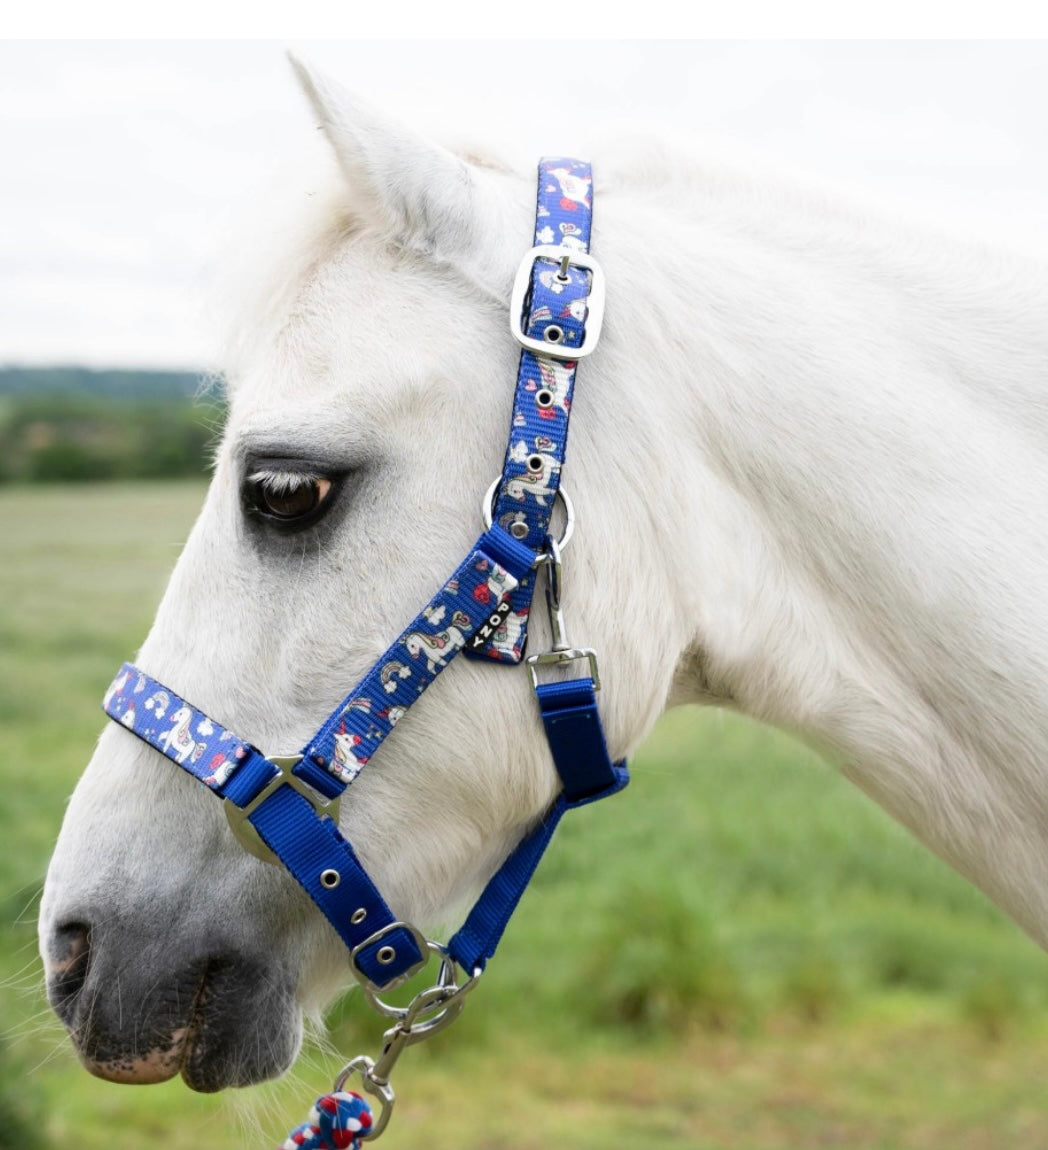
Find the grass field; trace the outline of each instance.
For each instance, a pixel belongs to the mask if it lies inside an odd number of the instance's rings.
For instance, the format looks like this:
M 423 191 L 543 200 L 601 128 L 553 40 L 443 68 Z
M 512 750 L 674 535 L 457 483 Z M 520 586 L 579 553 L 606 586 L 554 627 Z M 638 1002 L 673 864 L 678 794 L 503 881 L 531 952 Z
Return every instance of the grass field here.
M 988 904 L 812 755 L 786 736 L 719 713 L 684 710 L 667 716 L 634 765 L 634 783 L 624 796 L 568 819 L 482 985 L 454 1030 L 406 1056 L 398 1071 L 399 1112 L 381 1144 L 389 1150 L 579 1150 L 636 1145 L 655 1150 L 781 1150 L 821 1146 L 855 1150 L 971 1150 L 1048 1147 L 1048 959 Z M 98 701 L 115 668 L 140 642 L 203 492 L 200 483 L 0 490 L 0 781 L 0 1035 L 0 1146 L 130 1150 L 154 1139 L 172 1149 L 275 1146 L 331 1079 L 341 1052 L 375 1051 L 380 1029 L 352 994 L 332 1009 L 327 1045 L 308 1047 L 292 1079 L 219 1098 L 192 1095 L 180 1082 L 147 1088 L 112 1087 L 83 1073 L 45 1009 L 35 948 L 35 909 L 45 864 L 69 792 L 103 723 Z

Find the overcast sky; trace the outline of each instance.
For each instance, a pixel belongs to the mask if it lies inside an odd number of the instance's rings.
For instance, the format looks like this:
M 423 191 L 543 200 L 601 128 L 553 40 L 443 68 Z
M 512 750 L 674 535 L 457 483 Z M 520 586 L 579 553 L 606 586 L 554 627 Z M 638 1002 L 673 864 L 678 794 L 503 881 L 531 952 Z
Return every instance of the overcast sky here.
M 283 158 L 311 139 L 311 123 L 283 56 L 288 46 L 420 127 L 501 141 L 512 156 L 535 156 L 584 143 L 591 122 L 644 121 L 722 138 L 838 183 L 860 187 L 953 225 L 1048 255 L 1048 42 L 576 41 L 558 45 L 537 41 L 357 41 L 1 42 L 0 56 L 0 363 L 69 363 L 201 367 L 207 360 L 206 327 L 199 313 L 208 267 L 237 208 L 264 188 Z

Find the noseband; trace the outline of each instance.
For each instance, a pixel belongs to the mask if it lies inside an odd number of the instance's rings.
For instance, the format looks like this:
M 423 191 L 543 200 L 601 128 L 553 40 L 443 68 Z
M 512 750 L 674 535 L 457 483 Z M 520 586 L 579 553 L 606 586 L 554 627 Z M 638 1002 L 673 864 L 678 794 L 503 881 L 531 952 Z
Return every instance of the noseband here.
M 561 606 L 561 553 L 575 524 L 570 503 L 560 484 L 577 363 L 595 348 L 604 308 L 603 274 L 588 252 L 592 214 L 590 165 L 573 159 L 545 158 L 539 164 L 535 243 L 520 265 L 511 297 L 510 327 L 522 349 L 504 469 L 484 500 L 486 530 L 448 580 L 295 756 L 267 756 L 132 664 L 124 664 L 104 698 L 107 715 L 185 769 L 222 800 L 234 835 L 245 849 L 264 861 L 284 865 L 318 905 L 349 950 L 350 964 L 369 1001 L 381 1014 L 395 1020 L 378 1061 L 363 1056 L 348 1063 L 335 1085 L 338 1093 L 354 1073 L 382 1106 L 377 1121 L 361 1129 L 360 1138 L 376 1138 L 387 1123 L 394 1098 L 388 1075 L 401 1050 L 453 1022 L 497 945 L 563 813 L 620 791 L 628 782 L 627 764 L 610 761 L 596 702 L 600 685 L 595 651 L 568 645 Z M 458 653 L 508 666 L 522 663 L 529 613 L 539 571 L 544 569 L 553 647 L 526 659 L 542 724 L 563 789 L 551 809 L 496 871 L 460 928 L 445 945 L 428 940 L 417 928 L 395 917 L 338 827 L 338 802 L 405 711 Z M 440 962 L 437 982 L 402 1008 L 389 1005 L 379 995 L 419 973 L 434 953 Z M 569 514 L 559 543 L 550 533 L 554 505 L 559 497 Z M 541 682 L 543 671 L 585 664 L 583 676 Z

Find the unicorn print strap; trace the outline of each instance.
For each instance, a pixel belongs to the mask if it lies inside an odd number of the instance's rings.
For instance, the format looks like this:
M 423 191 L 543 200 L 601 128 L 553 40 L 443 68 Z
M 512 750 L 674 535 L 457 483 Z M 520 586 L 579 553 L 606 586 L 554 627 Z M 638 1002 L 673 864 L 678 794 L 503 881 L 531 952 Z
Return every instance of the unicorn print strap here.
M 566 450 L 569 417 L 577 363 L 562 354 L 583 344 L 592 279 L 585 269 L 566 263 L 548 251 L 552 246 L 567 255 L 585 255 L 589 248 L 592 218 L 592 170 L 587 162 L 558 157 L 542 159 L 539 163 L 535 245 L 547 251 L 534 251 L 524 316 L 518 317 L 523 334 L 550 347 L 551 355 L 541 355 L 525 347 L 521 352 L 507 452 L 493 510 L 493 521 L 537 552 L 542 549 L 549 530 Z M 510 611 L 495 640 L 466 654 L 514 664 L 522 661 L 534 584 L 534 576 L 525 578 L 509 598 Z
M 338 707 L 303 752 L 306 759 L 331 773 L 342 785 L 350 784 L 402 715 L 456 654 L 468 646 L 486 642 L 488 635 L 494 636 L 505 617 L 504 602 L 534 562 L 531 553 L 494 527 L 479 542 L 447 582 Z
M 103 707 L 106 714 L 176 763 L 211 789 L 220 793 L 233 774 L 250 759 L 261 756 L 257 750 L 183 699 L 170 689 L 129 663 L 124 663 L 104 696 Z
M 494 527 L 480 539 L 457 570 L 365 676 L 337 706 L 303 752 L 293 772 L 328 798 L 336 797 L 358 774 L 401 716 L 466 644 L 484 642 L 504 618 L 503 602 L 532 564 L 531 553 Z M 234 776 L 250 763 L 252 775 L 260 771 L 259 786 L 277 771 L 260 752 L 131 663 L 124 663 L 104 697 L 103 708 L 107 714 L 222 796 L 232 787 L 240 805 L 254 797 L 255 785 L 245 788 L 233 785 Z

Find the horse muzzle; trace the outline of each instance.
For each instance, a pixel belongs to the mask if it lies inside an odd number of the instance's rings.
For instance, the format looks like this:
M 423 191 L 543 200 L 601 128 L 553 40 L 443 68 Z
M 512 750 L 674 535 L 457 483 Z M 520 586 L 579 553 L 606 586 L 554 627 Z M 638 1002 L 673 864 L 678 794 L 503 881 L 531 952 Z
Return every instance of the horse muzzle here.
M 276 964 L 262 963 L 226 949 L 191 956 L 155 937 L 130 938 L 112 924 L 99 928 L 83 918 L 55 926 L 45 940 L 48 999 L 68 1030 L 81 1061 L 92 1074 L 114 1082 L 146 1084 L 167 1080 L 180 1073 L 188 1086 L 202 1093 L 251 1084 L 283 1074 L 294 1060 L 301 1038 L 301 1013 L 294 999 L 294 982 Z

